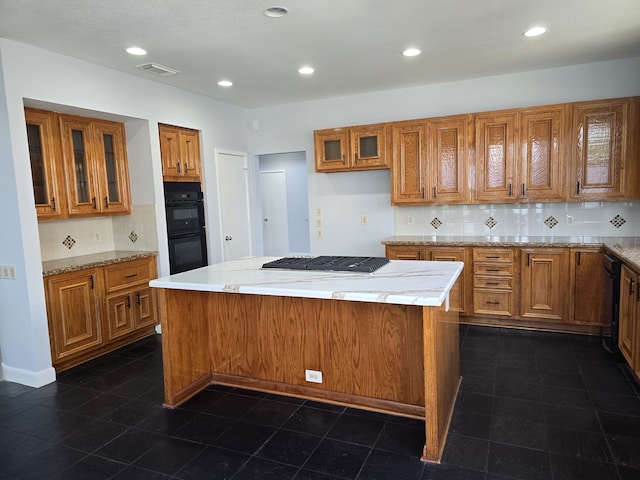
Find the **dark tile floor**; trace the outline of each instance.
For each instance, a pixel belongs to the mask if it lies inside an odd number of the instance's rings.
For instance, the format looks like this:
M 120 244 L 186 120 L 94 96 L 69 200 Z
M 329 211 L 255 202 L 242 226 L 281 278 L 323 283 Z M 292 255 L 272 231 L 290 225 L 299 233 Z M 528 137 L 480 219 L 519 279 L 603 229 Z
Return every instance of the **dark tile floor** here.
M 597 338 L 461 325 L 461 365 L 463 380 L 441 466 L 418 461 L 424 439 L 423 426 L 420 421 L 255 392 L 212 386 L 175 411 L 162 409 L 162 369 L 159 337 L 149 338 L 60 375 L 56 383 L 37 389 L 0 381 L 0 479 L 231 479 L 291 479 L 496 480 L 525 479 L 636 480 L 640 478 L 640 399 L 637 385 L 624 368 L 608 360 Z

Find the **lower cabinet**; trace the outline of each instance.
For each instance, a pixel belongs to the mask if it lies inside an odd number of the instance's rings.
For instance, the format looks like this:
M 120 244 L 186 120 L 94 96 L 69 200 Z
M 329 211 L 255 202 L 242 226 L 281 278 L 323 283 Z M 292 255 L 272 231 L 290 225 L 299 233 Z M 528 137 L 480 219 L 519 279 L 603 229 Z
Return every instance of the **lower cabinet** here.
M 155 256 L 105 266 L 45 277 L 45 288 L 53 365 L 59 372 L 153 333 L 157 320 L 155 295 L 147 283 L 157 276 Z
M 603 258 L 602 249 L 585 247 L 577 248 L 559 247 L 555 248 L 479 247 L 459 247 L 408 245 L 386 245 L 387 258 L 402 260 L 457 260 L 465 263 L 463 274 L 450 293 L 451 306 L 462 314 L 462 318 L 471 322 L 506 326 L 569 331 L 600 334 L 610 326 L 604 323 L 604 307 L 602 295 L 604 285 Z
M 640 378 L 640 326 L 637 324 L 640 320 L 640 289 L 638 283 L 640 280 L 640 275 L 623 264 L 621 273 L 619 323 L 619 334 L 618 345 L 623 355 L 636 376 Z

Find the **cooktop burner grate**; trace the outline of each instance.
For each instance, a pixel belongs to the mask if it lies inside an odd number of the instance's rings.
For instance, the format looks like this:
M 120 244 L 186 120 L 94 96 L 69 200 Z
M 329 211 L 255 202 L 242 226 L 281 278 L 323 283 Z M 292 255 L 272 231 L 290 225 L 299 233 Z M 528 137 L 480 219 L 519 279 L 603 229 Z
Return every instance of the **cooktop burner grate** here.
M 262 268 L 327 271 L 359 272 L 372 273 L 390 261 L 385 257 L 366 257 L 344 256 L 320 256 L 316 257 L 286 257 L 262 264 Z

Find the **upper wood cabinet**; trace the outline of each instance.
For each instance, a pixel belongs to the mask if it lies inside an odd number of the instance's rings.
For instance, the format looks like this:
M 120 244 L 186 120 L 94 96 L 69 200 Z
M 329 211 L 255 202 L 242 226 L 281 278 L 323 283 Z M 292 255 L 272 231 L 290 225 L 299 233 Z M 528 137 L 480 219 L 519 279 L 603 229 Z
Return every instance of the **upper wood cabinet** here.
M 572 146 L 570 168 L 570 197 L 577 200 L 601 200 L 631 198 L 637 198 L 640 191 L 640 167 L 637 158 L 640 153 L 640 142 L 638 98 L 624 98 L 620 99 L 576 103 L 572 105 L 573 118 L 571 134 Z
M 126 154 L 124 125 L 120 123 L 60 114 L 59 119 L 62 143 L 62 152 L 66 175 L 66 186 L 69 216 L 89 216 L 101 214 L 131 213 L 128 166 Z
M 64 173 L 60 155 L 59 137 L 57 120 L 53 112 L 25 108 L 25 115 L 34 197 L 37 215 L 39 220 L 67 218 L 66 198 L 64 192 Z
M 159 124 L 159 131 L 163 176 L 164 181 L 182 181 L 197 182 L 201 181 L 201 162 L 199 132 L 196 130 L 168 125 L 163 124 Z
M 467 183 L 469 136 L 471 117 L 466 115 L 431 119 L 427 121 L 399 123 L 392 126 L 393 149 L 391 179 L 391 192 L 392 204 L 398 205 L 407 204 L 441 203 L 464 203 L 471 200 Z
M 497 202 L 522 201 L 561 201 L 564 197 L 564 188 L 561 164 L 562 149 L 565 144 L 566 114 L 566 106 L 555 106 L 525 109 L 501 112 L 490 112 L 476 115 L 476 189 L 475 198 L 480 201 Z
M 376 124 L 363 126 L 318 130 L 314 132 L 316 172 L 331 172 L 357 170 L 384 169 L 389 168 L 388 141 L 389 124 Z

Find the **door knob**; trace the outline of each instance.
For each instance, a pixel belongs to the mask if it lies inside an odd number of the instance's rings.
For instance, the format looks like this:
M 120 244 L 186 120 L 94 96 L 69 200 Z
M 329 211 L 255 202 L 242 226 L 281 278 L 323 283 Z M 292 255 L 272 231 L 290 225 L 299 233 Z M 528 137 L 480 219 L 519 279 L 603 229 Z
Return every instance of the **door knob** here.
M 268 218 L 264 218 L 264 222 L 268 222 Z

